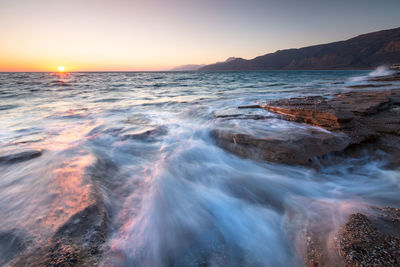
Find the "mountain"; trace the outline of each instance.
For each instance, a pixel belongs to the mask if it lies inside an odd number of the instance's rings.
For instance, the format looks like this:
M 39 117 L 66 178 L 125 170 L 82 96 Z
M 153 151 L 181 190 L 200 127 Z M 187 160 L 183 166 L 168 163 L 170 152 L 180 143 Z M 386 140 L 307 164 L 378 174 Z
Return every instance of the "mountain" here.
M 189 64 L 187 65 L 183 65 L 172 68 L 170 71 L 195 71 L 201 68 L 202 67 L 206 66 L 204 65 Z
M 238 57 L 230 57 L 224 61 L 227 62 L 233 61 L 237 59 L 241 59 Z
M 206 66 L 205 64 L 201 65 L 197 64 L 186 64 L 188 65 L 183 65 L 175 67 L 169 70 L 172 71 L 195 71 L 200 69 L 201 68 Z M 237 57 L 230 57 L 223 62 L 219 62 L 215 63 L 215 64 L 227 62 L 238 59 Z
M 361 35 L 347 40 L 295 49 L 278 50 L 274 53 L 267 54 L 248 60 L 241 58 L 237 58 L 227 61 L 204 66 L 198 70 L 205 71 L 236 70 L 309 70 L 324 69 L 328 70 L 339 69 L 366 69 L 375 67 L 386 64 L 400 63 L 400 28 L 385 30 Z

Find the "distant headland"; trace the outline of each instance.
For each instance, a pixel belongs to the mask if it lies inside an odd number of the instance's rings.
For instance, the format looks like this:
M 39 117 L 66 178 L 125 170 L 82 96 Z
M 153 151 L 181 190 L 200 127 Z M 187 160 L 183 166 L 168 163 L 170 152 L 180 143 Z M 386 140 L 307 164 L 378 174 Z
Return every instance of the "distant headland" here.
M 241 58 L 230 58 L 224 62 L 207 65 L 197 69 L 201 71 L 219 71 L 242 70 L 324 70 L 357 69 L 371 69 L 381 65 L 390 65 L 400 63 L 400 28 L 385 30 L 364 34 L 347 40 L 317 45 L 296 49 L 291 49 L 279 50 L 273 53 L 266 54 L 249 60 Z

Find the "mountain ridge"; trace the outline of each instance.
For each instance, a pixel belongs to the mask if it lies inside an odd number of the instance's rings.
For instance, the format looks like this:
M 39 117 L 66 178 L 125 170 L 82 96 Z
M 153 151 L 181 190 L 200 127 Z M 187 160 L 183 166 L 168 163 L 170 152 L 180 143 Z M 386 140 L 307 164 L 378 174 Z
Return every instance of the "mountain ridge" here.
M 378 31 L 359 35 L 350 39 L 323 44 L 319 44 L 300 48 L 294 48 L 279 50 L 250 59 L 236 58 L 228 61 L 207 65 L 198 69 L 201 71 L 218 71 L 241 70 L 313 70 L 324 69 L 328 70 L 343 69 L 367 69 L 374 68 L 380 65 L 388 65 L 400 62 L 400 27 L 391 29 Z

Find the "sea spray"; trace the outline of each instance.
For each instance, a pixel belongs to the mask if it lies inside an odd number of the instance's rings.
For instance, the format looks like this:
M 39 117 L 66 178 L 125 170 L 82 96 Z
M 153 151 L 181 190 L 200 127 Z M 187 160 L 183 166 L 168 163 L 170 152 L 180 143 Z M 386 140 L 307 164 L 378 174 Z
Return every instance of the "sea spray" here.
M 367 78 L 376 77 L 392 75 L 395 72 L 389 69 L 387 66 L 383 65 L 378 67 L 372 71 L 367 74 L 369 75 L 364 76 L 360 76 L 352 77 L 348 80 L 352 83 L 354 83 L 366 81 L 369 79 Z

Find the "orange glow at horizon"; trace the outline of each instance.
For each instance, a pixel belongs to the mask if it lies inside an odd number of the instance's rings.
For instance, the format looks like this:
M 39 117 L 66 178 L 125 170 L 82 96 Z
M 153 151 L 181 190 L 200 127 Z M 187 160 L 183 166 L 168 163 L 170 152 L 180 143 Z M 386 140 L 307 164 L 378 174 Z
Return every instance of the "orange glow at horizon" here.
M 160 71 L 187 64 L 211 64 L 232 57 L 252 58 L 282 49 L 296 48 L 342 40 L 356 36 L 357 34 L 398 27 L 398 13 L 400 1 L 391 0 L 383 6 L 376 1 L 365 1 L 361 8 L 358 4 L 347 5 L 337 4 L 337 1 L 327 1 L 317 5 L 312 1 L 303 6 L 294 5 L 288 1 L 214 1 L 210 0 L 198 1 L 170 0 L 133 1 L 81 0 L 60 1 L 48 0 L 30 0 L 8 1 L 0 1 L 0 72 L 55 72 L 60 63 L 67 67 L 67 72 L 104 71 Z M 316 19 L 320 22 L 317 26 Z

